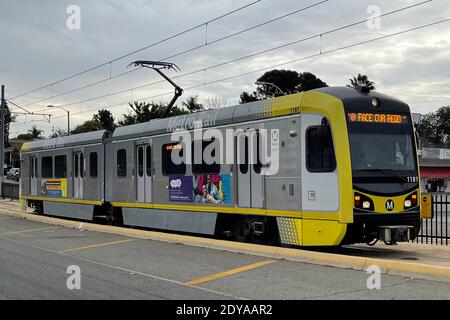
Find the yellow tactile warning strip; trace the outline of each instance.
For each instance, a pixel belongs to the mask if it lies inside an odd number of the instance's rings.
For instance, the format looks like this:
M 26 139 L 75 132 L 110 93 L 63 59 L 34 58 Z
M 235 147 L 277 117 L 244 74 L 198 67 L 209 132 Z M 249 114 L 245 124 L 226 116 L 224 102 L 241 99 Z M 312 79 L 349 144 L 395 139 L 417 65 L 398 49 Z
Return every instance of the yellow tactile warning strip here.
M 329 253 L 309 251 L 304 250 L 234 242 L 214 239 L 143 230 L 118 227 L 88 223 L 84 223 L 83 228 L 90 231 L 101 232 L 143 239 L 188 245 L 220 250 L 250 254 L 275 259 L 283 259 L 323 265 L 354 269 L 362 271 L 367 269 L 371 265 L 378 265 L 384 274 L 393 274 L 422 275 L 450 279 L 450 267 L 420 263 L 399 261 L 376 258 L 371 258 Z M 17 210 L 0 208 L 0 213 L 2 214 L 44 223 L 75 228 L 79 227 L 80 222 L 32 214 Z
M 61 254 L 62 254 L 74 252 L 83 250 L 88 249 L 102 247 L 107 246 L 135 241 L 137 239 L 127 239 L 125 240 L 115 241 L 103 243 L 89 245 L 87 246 L 82 246 L 69 249 L 67 249 L 57 252 Z
M 254 269 L 271 264 L 275 262 L 275 260 L 265 260 L 251 264 L 228 270 L 223 272 L 218 273 L 203 277 L 185 282 L 185 284 L 192 285 L 197 285 L 228 276 L 247 271 Z
M 2 233 L 0 233 L 0 236 L 11 235 L 26 233 L 39 231 L 43 231 L 55 229 L 60 228 L 58 227 L 47 227 L 43 228 L 39 228 L 23 230 L 14 231 Z
M 279 229 L 280 239 L 283 244 L 300 245 L 302 244 L 299 239 L 296 224 L 295 219 L 281 217 L 277 217 L 277 221 Z

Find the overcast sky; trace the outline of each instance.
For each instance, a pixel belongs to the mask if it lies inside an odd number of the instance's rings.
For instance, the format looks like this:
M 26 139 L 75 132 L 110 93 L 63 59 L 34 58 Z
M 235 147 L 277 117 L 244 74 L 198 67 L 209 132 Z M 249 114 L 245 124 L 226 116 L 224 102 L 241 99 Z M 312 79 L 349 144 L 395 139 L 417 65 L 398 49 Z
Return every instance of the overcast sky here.
M 6 85 L 7 99 L 22 93 L 51 83 L 70 75 L 108 61 L 236 9 L 255 0 L 174 0 L 170 1 L 122 0 L 39 0 L 0 0 L 0 82 Z M 359 73 L 367 74 L 376 85 L 377 90 L 397 97 L 408 103 L 414 112 L 427 113 L 445 105 L 450 105 L 450 22 L 327 54 L 331 50 L 441 20 L 450 17 L 449 0 L 434 0 L 422 5 L 384 17 L 380 20 L 380 29 L 375 23 L 370 29 L 366 23 L 289 46 L 201 72 L 175 79 L 182 89 L 246 73 L 324 52 L 325 54 L 277 67 L 301 72 L 308 71 L 314 73 L 329 85 L 348 85 L 348 79 Z M 171 94 L 148 98 L 173 91 L 169 84 L 162 83 L 133 90 L 127 90 L 161 80 L 153 70 L 142 69 L 63 96 L 52 98 L 39 103 L 31 103 L 126 72 L 128 63 L 136 59 L 159 60 L 204 44 L 206 35 L 209 42 L 322 1 L 318 0 L 262 0 L 244 9 L 208 24 L 183 35 L 83 75 L 45 89 L 14 99 L 14 102 L 34 112 L 41 111 L 48 105 L 70 105 L 72 128 L 90 118 L 97 109 L 108 107 L 118 119 L 128 110 L 126 102 L 132 100 L 166 102 L 170 100 Z M 338 27 L 367 18 L 377 12 L 368 10 L 377 5 L 383 14 L 424 0 L 329 0 L 316 6 L 263 26 L 169 59 L 180 67 L 181 72 L 167 71 L 169 76 L 177 76 L 325 32 Z M 254 90 L 254 83 L 264 70 L 212 84 L 186 90 L 179 102 L 191 95 L 198 95 L 201 103 L 209 98 L 218 97 L 230 104 L 238 103 L 240 92 Z M 55 115 L 50 124 L 35 116 L 17 117 L 17 123 L 11 126 L 11 137 L 26 131 L 34 124 L 49 134 L 53 127 L 66 129 L 66 119 L 63 110 L 46 109 Z M 77 5 L 81 9 L 80 29 L 69 29 L 66 21 L 73 22 L 66 9 L 71 5 Z M 121 90 L 128 92 L 79 104 L 71 104 Z M 12 110 L 19 111 L 16 107 L 10 106 Z

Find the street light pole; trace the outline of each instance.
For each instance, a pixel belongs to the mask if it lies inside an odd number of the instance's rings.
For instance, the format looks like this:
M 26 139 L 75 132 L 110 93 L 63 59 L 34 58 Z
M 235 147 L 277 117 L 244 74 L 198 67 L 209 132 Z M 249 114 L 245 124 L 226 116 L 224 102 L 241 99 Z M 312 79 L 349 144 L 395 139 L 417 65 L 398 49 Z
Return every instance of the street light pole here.
M 258 85 L 267 85 L 275 87 L 281 94 L 281 95 L 285 95 L 285 94 L 279 87 L 272 83 L 260 81 L 256 81 L 255 84 Z
M 70 135 L 70 111 L 60 106 L 48 105 L 47 104 L 47 108 L 58 108 L 64 110 L 67 114 L 67 135 Z
M 5 107 L 6 107 L 4 91 L 5 91 L 5 86 L 1 84 L 1 97 L 0 106 L 1 104 L 0 113 L 0 163 L 1 167 L 0 176 L 0 196 L 3 195 L 3 189 L 4 169 L 4 155 L 5 127 L 4 119 Z

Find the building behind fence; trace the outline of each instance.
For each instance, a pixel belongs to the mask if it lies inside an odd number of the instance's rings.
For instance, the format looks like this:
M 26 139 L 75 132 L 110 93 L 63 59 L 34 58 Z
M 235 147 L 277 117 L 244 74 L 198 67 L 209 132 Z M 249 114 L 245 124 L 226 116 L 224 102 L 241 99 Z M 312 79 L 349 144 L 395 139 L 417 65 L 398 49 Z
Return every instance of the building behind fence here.
M 449 245 L 450 235 L 450 226 L 449 222 L 450 206 L 450 193 L 432 193 L 433 203 L 432 207 L 433 213 L 432 219 L 423 219 L 421 229 L 419 235 L 415 241 L 418 243 L 430 244 L 445 245 Z

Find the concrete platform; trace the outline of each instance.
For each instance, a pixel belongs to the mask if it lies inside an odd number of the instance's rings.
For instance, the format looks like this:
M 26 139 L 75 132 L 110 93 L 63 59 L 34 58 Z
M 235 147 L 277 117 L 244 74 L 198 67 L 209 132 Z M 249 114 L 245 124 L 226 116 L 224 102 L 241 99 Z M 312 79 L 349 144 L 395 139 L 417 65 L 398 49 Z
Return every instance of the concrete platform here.
M 161 234 L 161 238 L 166 235 L 167 241 L 143 239 L 138 230 L 126 229 L 141 237 L 86 230 L 85 225 L 75 221 L 70 227 L 24 219 L 16 214 L 17 204 L 13 202 L 0 202 L 0 299 L 210 299 L 433 299 L 450 299 L 450 283 L 443 277 L 430 280 L 409 276 L 380 274 L 381 289 L 368 289 L 367 280 L 371 275 L 362 270 L 332 267 L 309 262 L 289 261 L 272 257 L 259 246 L 259 252 L 249 253 L 249 246 L 240 253 L 238 249 L 241 244 L 235 242 L 236 250 L 215 249 L 199 245 L 213 240 L 199 238 L 197 245 L 181 245 L 179 235 Z M 436 248 L 438 258 L 424 247 L 414 251 L 412 246 L 404 250 L 402 245 L 393 249 L 380 247 L 370 251 L 363 247 L 345 248 L 339 255 L 321 252 L 306 252 L 340 257 L 344 252 L 349 261 L 363 253 L 378 259 L 386 255 L 392 260 L 415 256 L 433 263 L 439 260 L 444 268 L 448 261 L 448 248 Z M 70 265 L 80 266 L 81 274 L 81 290 L 69 290 L 66 285 L 69 274 L 65 272 Z

